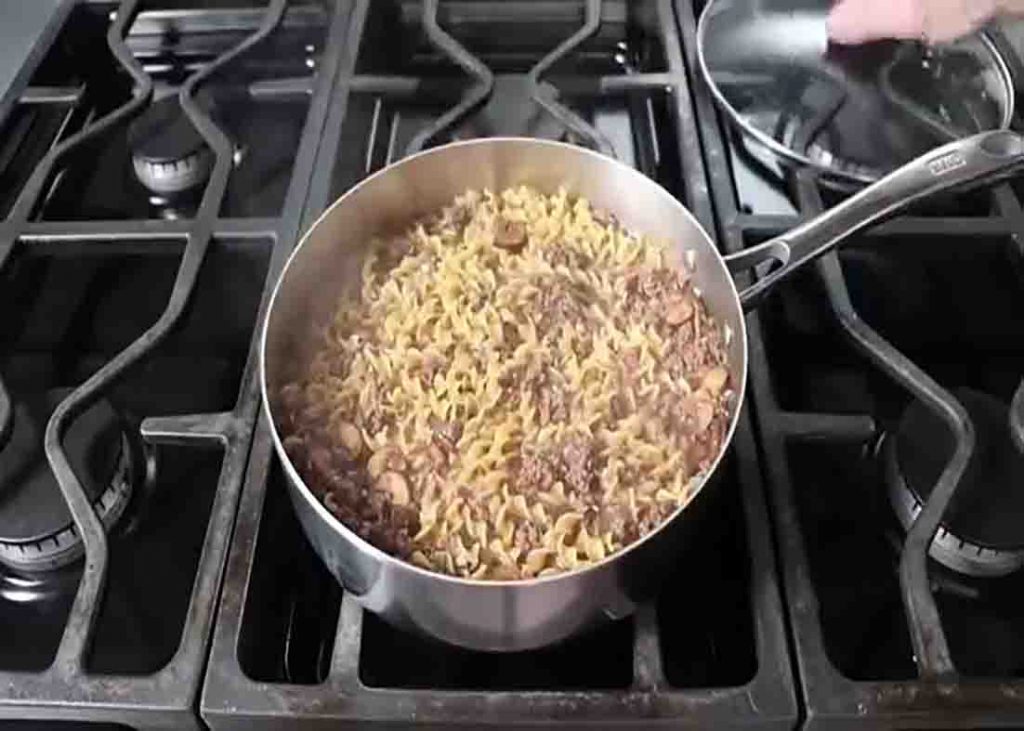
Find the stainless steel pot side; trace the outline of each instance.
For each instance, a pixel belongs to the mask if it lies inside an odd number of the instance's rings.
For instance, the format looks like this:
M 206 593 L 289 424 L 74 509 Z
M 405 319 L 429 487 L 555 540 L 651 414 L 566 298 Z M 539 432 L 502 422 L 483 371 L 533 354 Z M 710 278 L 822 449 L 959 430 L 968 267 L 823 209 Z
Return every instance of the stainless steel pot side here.
M 320 334 L 342 295 L 358 292 L 361 262 L 373 237 L 399 232 L 415 218 L 435 211 L 469 188 L 498 190 L 524 183 L 548 193 L 562 187 L 613 213 L 628 228 L 671 242 L 678 266 L 695 260 L 695 281 L 714 316 L 732 332 L 728 352 L 735 402 L 723 454 L 733 434 L 744 395 L 747 369 L 747 340 L 743 314 L 788 273 L 824 253 L 856 231 L 922 197 L 949 188 L 1008 174 L 1022 163 L 1024 140 L 1009 131 L 996 131 L 961 140 L 917 159 L 817 218 L 779 238 L 724 258 L 690 212 L 657 183 L 618 161 L 578 146 L 533 139 L 493 138 L 454 143 L 409 157 L 367 178 L 336 201 L 310 229 L 290 257 L 275 288 L 263 332 L 261 358 L 264 403 L 293 504 L 304 531 L 325 565 L 363 606 L 399 626 L 411 628 L 453 644 L 482 650 L 515 651 L 551 644 L 606 619 L 627 616 L 654 588 L 673 558 L 673 548 L 687 507 L 680 508 L 657 531 L 593 566 L 560 575 L 521 581 L 475 581 L 428 572 L 381 552 L 344 526 L 315 498 L 285 454 L 278 428 L 276 396 L 282 385 L 297 377 L 317 346 Z M 754 285 L 740 292 L 730 273 L 774 261 L 774 270 L 759 277 Z M 722 456 L 707 474 L 708 484 Z M 701 588 L 693 586 L 696 602 Z

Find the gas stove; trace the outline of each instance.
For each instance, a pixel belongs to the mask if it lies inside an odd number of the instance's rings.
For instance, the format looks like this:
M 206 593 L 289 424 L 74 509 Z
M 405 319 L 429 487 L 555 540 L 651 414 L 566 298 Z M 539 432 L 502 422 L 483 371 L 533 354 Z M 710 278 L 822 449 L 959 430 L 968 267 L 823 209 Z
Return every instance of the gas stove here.
M 933 200 L 875 229 L 816 264 L 750 317 L 752 389 L 807 727 L 988 727 L 1024 724 L 1024 620 L 1024 575 L 1021 569 L 1024 457 L 1024 320 L 1020 315 L 1024 276 L 1019 187 L 1016 183 Z M 811 172 L 783 169 L 728 128 L 700 86 L 694 100 L 724 250 L 737 250 L 778 234 L 850 193 Z M 702 5 L 676 2 L 687 61 L 694 63 L 694 18 Z M 996 28 L 989 36 L 1008 59 L 1019 84 L 1021 55 Z
M 551 724 L 714 727 L 1024 725 L 1024 574 L 1015 533 L 1016 499 L 1003 478 L 1017 473 L 1024 393 L 1013 402 L 1024 366 L 1021 192 L 1011 185 L 939 201 L 879 228 L 785 287 L 751 318 L 751 402 L 714 486 L 699 503 L 675 570 L 660 595 L 633 615 L 552 648 L 509 655 L 474 653 L 401 632 L 361 610 L 320 564 L 298 526 L 259 406 L 255 340 L 272 284 L 300 235 L 335 197 L 388 163 L 432 144 L 486 135 L 527 135 L 570 141 L 614 155 L 665 185 L 730 252 L 763 240 L 846 194 L 807 174 L 774 168 L 724 125 L 695 71 L 696 6 L 689 0 L 329 0 L 208 8 L 202 3 L 123 1 L 64 4 L 0 109 L 0 621 L 0 719 L 122 724 L 140 728 L 308 728 L 342 724 L 528 726 Z
M 139 8 L 137 2 L 62 4 L 0 112 L 0 383 L 0 685 L 0 718 L 36 719 L 44 729 L 56 722 L 113 722 L 148 728 L 201 727 L 197 710 L 219 590 L 257 412 L 253 339 L 272 276 L 297 236 L 339 52 L 325 41 L 347 25 L 347 9 L 312 5 L 203 10 Z M 308 81 L 306 93 L 252 95 L 249 84 L 299 75 Z
M 744 419 L 736 445 L 662 595 L 629 618 L 548 649 L 505 655 L 469 652 L 401 632 L 364 611 L 334 583 L 312 553 L 290 509 L 283 475 L 264 424 L 257 426 L 229 560 L 200 712 L 212 728 L 288 728 L 374 721 L 400 727 L 417 723 L 514 727 L 570 722 L 589 727 L 662 725 L 791 727 L 797 715 L 756 449 L 749 423 Z M 366 175 L 422 146 L 484 135 L 532 135 L 570 141 L 606 151 L 646 172 L 694 208 L 707 225 L 713 220 L 690 98 L 690 84 L 671 3 L 459 2 L 353 3 L 347 42 L 307 207 L 309 219 Z

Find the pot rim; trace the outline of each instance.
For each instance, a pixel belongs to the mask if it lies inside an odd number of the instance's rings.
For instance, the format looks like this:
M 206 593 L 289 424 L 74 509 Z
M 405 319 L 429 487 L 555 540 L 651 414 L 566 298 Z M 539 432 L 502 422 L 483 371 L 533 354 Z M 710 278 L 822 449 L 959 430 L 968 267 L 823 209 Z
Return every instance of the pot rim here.
M 691 505 L 718 469 L 731 444 L 744 403 L 749 359 L 746 325 L 737 287 L 722 255 L 707 232 L 690 210 L 658 183 L 618 160 L 587 148 L 563 142 L 525 137 L 506 136 L 477 138 L 449 143 L 415 153 L 377 171 L 350 188 L 332 203 L 307 230 L 289 255 L 278 276 L 263 320 L 259 351 L 260 385 L 264 413 L 268 421 L 274 445 L 287 477 L 321 520 L 375 559 L 429 579 L 471 589 L 495 591 L 557 584 L 607 569 L 661 533 Z M 360 189 L 385 176 L 399 174 L 404 166 L 424 157 L 444 154 L 452 149 L 471 146 L 500 145 L 510 143 L 568 149 L 577 154 L 599 157 L 604 164 L 612 163 L 623 176 L 631 176 L 650 188 L 653 194 L 665 197 L 692 226 L 703 235 L 705 245 L 712 251 L 728 282 L 738 325 L 731 337 L 740 338 L 742 363 L 732 365 L 739 374 L 741 382 L 734 385 L 730 422 L 717 456 L 687 500 L 648 534 L 597 562 L 548 576 L 506 580 L 474 579 L 427 570 L 377 548 L 342 523 L 316 497 L 295 468 L 285 451 L 271 409 L 267 388 L 266 352 L 270 326 L 275 304 L 293 263 L 301 254 L 306 243 L 319 226 Z M 721 313 L 712 313 L 716 320 L 725 321 Z

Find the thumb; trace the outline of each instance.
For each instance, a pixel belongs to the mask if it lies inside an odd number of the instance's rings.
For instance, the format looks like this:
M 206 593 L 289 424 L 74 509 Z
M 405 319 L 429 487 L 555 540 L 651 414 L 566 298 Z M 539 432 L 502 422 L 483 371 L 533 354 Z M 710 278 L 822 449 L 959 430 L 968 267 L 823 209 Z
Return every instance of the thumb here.
M 830 39 L 842 44 L 857 44 L 884 38 L 921 38 L 925 31 L 925 19 L 924 4 L 919 0 L 841 0 L 831 8 L 827 22 L 828 32 Z

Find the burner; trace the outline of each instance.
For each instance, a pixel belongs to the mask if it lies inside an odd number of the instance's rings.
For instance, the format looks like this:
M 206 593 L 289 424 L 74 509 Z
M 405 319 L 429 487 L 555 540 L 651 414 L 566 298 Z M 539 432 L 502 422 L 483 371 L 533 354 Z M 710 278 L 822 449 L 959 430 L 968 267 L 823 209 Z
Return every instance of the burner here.
M 530 85 L 523 76 L 499 74 L 495 76 L 493 92 L 479 112 L 467 122 L 466 127 L 472 136 L 532 136 L 546 139 L 563 140 L 566 135 L 565 126 L 533 101 Z M 557 98 L 557 91 L 549 83 L 541 82 L 541 93 L 549 98 Z
M 48 571 L 26 572 L 0 572 L 0 600 L 16 604 L 34 604 L 66 600 L 74 595 L 81 577 L 81 570 L 73 565 L 54 568 Z
M 970 415 L 976 431 L 975 450 L 930 549 L 930 555 L 948 568 L 972 576 L 1003 576 L 1024 567 L 1024 540 L 1020 528 L 1020 519 L 1024 512 L 1024 456 L 1011 440 L 1008 407 L 992 396 L 968 389 L 959 389 L 953 393 Z M 884 450 L 891 501 L 905 529 L 916 517 L 933 489 L 954 447 L 952 435 L 940 419 L 919 402 L 915 402 L 904 413 L 895 436 L 886 438 Z
M 0 563 L 24 571 L 48 570 L 70 563 L 82 554 L 83 548 L 57 482 L 45 457 L 43 439 L 46 424 L 55 406 L 71 392 L 67 388 L 54 390 L 15 401 L 13 430 L 8 442 L 0 451 Z M 109 403 L 102 401 L 82 414 L 71 426 L 64 441 L 70 463 L 82 482 L 104 524 L 109 527 L 122 515 L 132 493 L 131 445 L 123 424 Z
M 181 193 L 196 187 L 206 181 L 212 167 L 213 155 L 202 137 L 184 113 L 176 96 L 168 96 L 153 103 L 133 121 L 128 130 L 128 143 L 131 150 L 134 170 L 141 183 L 156 194 L 167 195 Z

